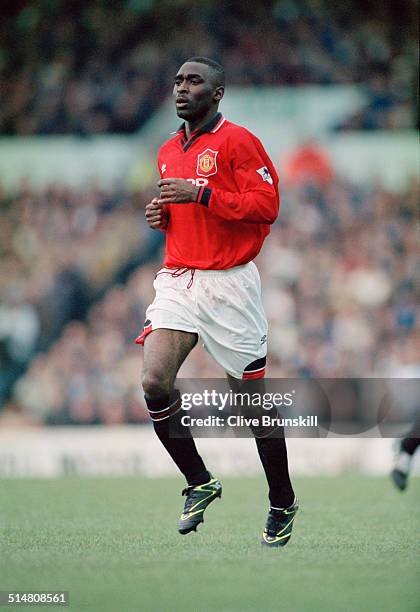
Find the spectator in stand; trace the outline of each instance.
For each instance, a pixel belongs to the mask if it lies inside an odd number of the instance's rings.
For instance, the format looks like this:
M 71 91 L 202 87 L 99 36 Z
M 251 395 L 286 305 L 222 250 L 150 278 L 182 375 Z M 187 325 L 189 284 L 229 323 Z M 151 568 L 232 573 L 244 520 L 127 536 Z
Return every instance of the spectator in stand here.
M 313 184 L 320 187 L 324 186 L 331 182 L 333 178 L 333 167 L 327 154 L 318 143 L 309 141 L 304 143 L 295 151 L 290 154 L 284 161 L 282 174 L 286 185 L 291 186 L 296 186 L 302 184 Z

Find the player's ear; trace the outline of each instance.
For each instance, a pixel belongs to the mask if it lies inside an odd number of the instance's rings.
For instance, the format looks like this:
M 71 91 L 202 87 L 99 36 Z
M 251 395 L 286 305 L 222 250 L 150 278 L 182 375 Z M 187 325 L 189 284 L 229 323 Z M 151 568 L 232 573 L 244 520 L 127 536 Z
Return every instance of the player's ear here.
M 224 94 L 224 87 L 222 86 L 220 86 L 216 88 L 213 98 L 214 98 L 214 101 L 219 102 L 223 98 Z

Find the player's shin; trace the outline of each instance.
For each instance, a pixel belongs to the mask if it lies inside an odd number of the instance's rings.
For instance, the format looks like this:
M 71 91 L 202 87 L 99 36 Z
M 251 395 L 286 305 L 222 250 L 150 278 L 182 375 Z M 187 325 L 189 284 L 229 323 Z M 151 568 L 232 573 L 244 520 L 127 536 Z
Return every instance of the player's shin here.
M 146 403 L 151 417 L 156 434 L 179 469 L 186 478 L 188 485 L 200 485 L 208 482 L 211 477 L 205 466 L 203 461 L 196 448 L 195 443 L 188 428 L 182 425 L 181 420 L 182 413 L 181 406 L 181 398 L 178 390 L 175 390 L 170 394 L 151 399 L 145 396 Z
M 259 456 L 264 469 L 269 488 L 269 496 L 271 508 L 284 508 L 288 507 L 293 503 L 295 496 L 289 475 L 287 451 L 285 439 L 281 436 L 281 432 L 277 431 L 272 433 L 270 437 L 255 437 L 257 447 Z

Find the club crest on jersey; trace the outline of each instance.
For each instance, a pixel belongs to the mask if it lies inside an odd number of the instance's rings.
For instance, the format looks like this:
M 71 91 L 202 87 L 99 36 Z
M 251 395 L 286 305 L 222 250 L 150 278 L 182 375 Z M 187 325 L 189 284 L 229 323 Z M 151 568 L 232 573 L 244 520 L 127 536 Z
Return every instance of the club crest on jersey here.
M 206 150 L 199 154 L 197 160 L 197 175 L 207 177 L 216 174 L 218 169 L 217 168 L 216 157 L 217 159 L 218 152 L 210 149 L 206 149 Z
M 258 168 L 257 173 L 262 177 L 263 181 L 265 181 L 269 183 L 271 185 L 273 185 L 273 180 L 271 176 L 267 167 L 263 167 L 259 169 Z

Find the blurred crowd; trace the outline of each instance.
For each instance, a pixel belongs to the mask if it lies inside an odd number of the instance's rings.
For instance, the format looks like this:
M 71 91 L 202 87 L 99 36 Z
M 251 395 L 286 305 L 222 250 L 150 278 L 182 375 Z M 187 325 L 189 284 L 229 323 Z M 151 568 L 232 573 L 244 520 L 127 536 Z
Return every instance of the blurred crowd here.
M 374 188 L 361 187 L 336 177 L 325 178 L 325 173 L 290 184 L 282 201 L 281 213 L 257 261 L 262 279 L 263 295 L 270 326 L 268 377 L 333 377 L 398 376 L 402 368 L 418 363 L 420 344 L 415 280 L 419 273 L 418 246 L 415 221 L 419 186 L 413 182 L 404 192 L 391 193 L 378 186 Z M 14 387 L 8 408 L 24 414 L 29 421 L 54 424 L 139 423 L 148 421 L 140 386 L 142 349 L 133 342 L 142 329 L 146 308 L 153 298 L 153 280 L 161 259 L 160 254 L 156 261 L 137 267 L 125 284 L 115 284 L 88 311 L 86 321 L 70 321 L 48 351 L 38 354 Z M 181 369 L 180 376 L 188 378 L 223 377 L 223 373 L 201 347 L 197 347 Z M 61 221 L 49 231 L 63 231 Z M 77 247 L 72 254 L 79 256 Z
M 89 305 L 107 285 L 130 257 L 141 249 L 146 227 L 141 209 L 144 202 L 140 194 L 129 197 L 123 190 L 105 191 L 93 186 L 79 191 L 57 184 L 39 190 L 28 184 L 22 184 L 17 193 L 10 195 L 0 191 L 0 293 L 2 297 L 0 304 L 0 400 L 17 373 L 38 350 L 46 350 L 51 341 L 60 333 L 64 324 L 71 320 L 83 318 Z
M 258 261 L 265 284 L 265 303 L 271 326 L 269 349 L 272 357 L 271 375 L 334 377 L 392 376 L 400 365 L 418 362 L 420 338 L 416 330 L 419 315 L 415 280 L 419 275 L 418 241 L 416 221 L 419 186 L 414 181 L 407 190 L 398 194 L 388 192 L 381 187 L 368 189 L 340 180 L 332 180 L 328 185 L 314 184 L 290 186 L 268 248 L 264 250 Z
M 206 55 L 217 59 L 225 65 L 229 84 L 251 85 L 268 84 L 284 85 L 358 83 L 364 86 L 368 102 L 365 108 L 336 128 L 341 129 L 388 129 L 413 127 L 416 123 L 417 40 L 416 27 L 416 3 L 411 0 L 389 2 L 353 0 L 349 3 L 333 3 L 326 0 L 270 0 L 251 4 L 238 0 L 227 3 L 220 0 L 185 1 L 177 2 L 150 0 L 77 0 L 71 3 L 60 0 L 22 1 L 15 3 L 0 25 L 0 133 L 14 135 L 75 133 L 83 135 L 109 132 L 132 133 L 140 127 L 167 95 L 176 70 L 185 59 L 193 55 Z

